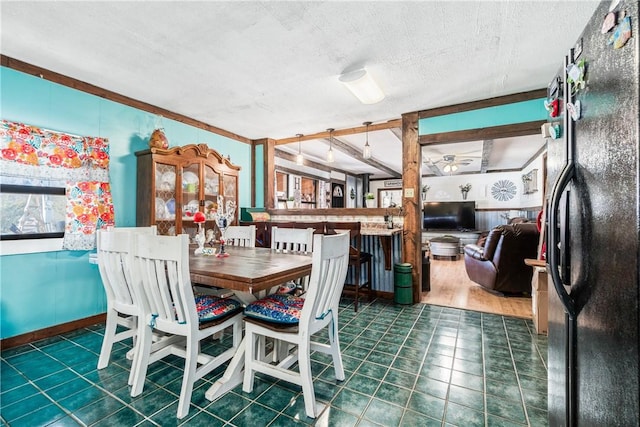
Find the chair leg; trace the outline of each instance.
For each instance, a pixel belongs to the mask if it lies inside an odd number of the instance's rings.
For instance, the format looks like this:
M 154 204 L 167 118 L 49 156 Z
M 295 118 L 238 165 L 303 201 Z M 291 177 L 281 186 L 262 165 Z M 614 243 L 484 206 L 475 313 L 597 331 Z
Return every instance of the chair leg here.
M 331 350 L 331 354 L 333 362 L 335 375 L 337 380 L 342 381 L 345 379 L 344 369 L 341 354 L 339 342 L 339 334 L 334 333 L 334 329 L 337 325 L 337 319 L 334 318 L 329 326 L 328 334 L 329 338 L 329 343 Z
M 298 351 L 299 351 L 298 358 L 298 362 L 301 382 L 303 393 L 306 415 L 311 418 L 316 418 L 316 403 L 311 370 L 310 361 L 310 352 L 309 341 L 308 341 L 299 344 Z
M 177 418 L 181 419 L 188 415 L 189 412 L 193 387 L 196 378 L 197 362 L 200 346 L 200 341 L 190 335 L 187 338 L 185 357 L 184 375 L 179 400 L 177 414 Z
M 358 310 L 359 292 L 360 288 L 361 274 L 361 264 L 356 262 L 355 267 L 355 276 L 354 280 L 355 294 L 354 311 L 357 312 Z
M 134 357 L 134 363 L 132 368 L 134 372 L 133 382 L 131 390 L 131 396 L 134 397 L 138 396 L 143 390 L 148 366 L 150 362 L 150 355 L 152 343 L 152 335 L 153 335 L 150 325 L 145 324 L 138 328 L 138 347 Z
M 372 259 L 369 259 L 368 263 L 367 264 L 367 275 L 368 273 L 367 280 L 367 287 L 368 301 L 371 302 L 372 300 L 372 295 L 371 297 L 372 291 Z
M 112 309 L 108 309 L 107 312 L 105 328 L 103 341 L 97 366 L 97 369 L 102 369 L 108 366 L 111 352 L 113 345 L 115 341 L 115 337 L 117 325 L 117 321 L 118 313 Z

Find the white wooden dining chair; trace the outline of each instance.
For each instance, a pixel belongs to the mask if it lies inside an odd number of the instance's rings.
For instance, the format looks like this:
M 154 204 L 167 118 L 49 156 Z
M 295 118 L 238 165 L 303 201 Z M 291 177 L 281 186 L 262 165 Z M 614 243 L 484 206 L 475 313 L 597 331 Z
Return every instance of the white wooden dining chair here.
M 248 393 L 253 390 L 255 373 L 259 372 L 282 380 L 300 385 L 303 391 L 306 415 L 314 419 L 320 411 L 316 403 L 310 363 L 310 351 L 317 351 L 331 355 L 337 381 L 345 378 L 338 337 L 338 304 L 347 272 L 349 257 L 349 237 L 348 232 L 334 235 L 315 235 L 310 282 L 305 298 L 281 294 L 271 295 L 248 305 L 245 309 L 245 365 L 243 391 Z M 262 349 L 256 344 L 264 337 L 270 337 L 279 341 L 288 343 L 297 347 L 276 365 L 264 362 Z M 312 335 L 324 328 L 328 329 L 329 344 L 311 341 Z M 297 360 L 298 370 L 289 369 Z
M 126 227 L 108 226 L 107 229 L 108 231 L 125 232 L 140 232 L 144 233 L 157 234 L 157 226 L 155 225 L 149 225 L 151 226 L 143 227 Z
M 301 254 L 310 254 L 313 249 L 313 244 L 314 228 L 309 228 L 301 229 L 273 226 L 271 236 L 271 248 L 284 253 Z M 305 289 L 308 282 L 308 277 L 303 277 L 294 282 L 290 282 L 282 284 L 277 287 L 272 289 L 271 292 L 291 293 L 297 290 L 302 291 Z
M 183 378 L 177 412 L 177 418 L 183 418 L 188 414 L 194 383 L 231 358 L 236 353 L 242 338 L 242 308 L 239 302 L 226 298 L 219 298 L 207 295 L 194 295 L 191 284 L 189 268 L 188 235 L 183 234 L 176 236 L 160 236 L 134 235 L 131 253 L 132 280 L 134 288 L 141 301 L 143 312 L 138 329 L 139 348 L 136 354 L 134 379 L 130 396 L 138 396 L 143 390 L 148 367 L 153 361 L 171 354 L 185 358 Z M 201 352 L 200 342 L 227 328 L 232 326 L 233 332 L 232 347 L 220 352 L 215 356 Z M 155 330 L 186 338 L 183 345 L 173 345 L 161 348 L 154 353 L 152 345 L 152 334 Z
M 255 247 L 256 237 L 256 227 L 254 224 L 249 226 L 229 226 L 225 232 L 225 244 L 232 246 Z
M 305 254 L 313 251 L 313 238 L 314 228 L 299 229 L 293 228 L 288 228 L 273 226 L 272 228 L 271 243 L 271 248 L 282 252 L 301 253 Z
M 127 353 L 127 358 L 131 360 L 135 350 L 137 327 L 137 320 L 140 313 L 140 307 L 133 291 L 128 263 L 131 237 L 132 233 L 156 234 L 156 226 L 150 227 L 135 227 L 117 228 L 111 227 L 106 230 L 97 230 L 97 241 L 98 267 L 107 299 L 106 322 L 104 336 L 98 361 L 97 368 L 102 369 L 108 366 L 114 343 L 133 338 L 133 349 Z M 117 332 L 118 325 L 124 328 L 121 332 Z M 134 377 L 130 375 L 129 385 Z

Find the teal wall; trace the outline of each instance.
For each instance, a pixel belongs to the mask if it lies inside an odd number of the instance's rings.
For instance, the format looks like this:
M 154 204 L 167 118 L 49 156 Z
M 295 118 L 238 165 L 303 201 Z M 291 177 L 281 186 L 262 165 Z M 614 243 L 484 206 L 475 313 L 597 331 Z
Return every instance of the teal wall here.
M 419 135 L 426 135 L 442 133 L 507 125 L 547 119 L 547 112 L 544 106 L 544 98 L 537 99 L 489 107 L 445 115 L 425 118 L 419 120 Z
M 264 145 L 260 144 L 256 146 L 255 155 L 255 165 L 256 163 L 255 180 L 256 194 L 255 207 L 264 207 L 264 191 L 258 191 L 258 189 L 266 188 L 264 181 L 264 166 L 265 162 L 264 155 Z
M 134 226 L 136 213 L 136 160 L 134 152 L 148 148 L 148 137 L 161 120 L 156 115 L 133 108 L 0 66 L 0 118 L 73 134 L 107 137 L 110 142 L 110 175 L 117 226 Z M 61 251 L 21 255 L 0 256 L 0 338 L 7 338 L 102 313 L 106 311 L 106 299 L 97 268 L 88 262 L 88 251 Z M 161 122 L 171 147 L 195 143 L 205 143 L 225 156 L 230 155 L 233 163 L 240 166 L 239 206 L 250 206 L 251 184 L 251 145 L 164 118 Z M 258 195 L 262 193 L 261 185 L 256 187 Z M 257 159 L 261 171 L 263 159 Z

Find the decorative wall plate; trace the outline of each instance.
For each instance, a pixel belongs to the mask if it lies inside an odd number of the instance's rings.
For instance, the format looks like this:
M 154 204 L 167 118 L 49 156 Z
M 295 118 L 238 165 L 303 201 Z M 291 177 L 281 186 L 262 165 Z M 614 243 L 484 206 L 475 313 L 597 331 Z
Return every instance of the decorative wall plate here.
M 493 198 L 499 201 L 507 201 L 513 199 L 516 193 L 517 189 L 516 185 L 512 181 L 508 180 L 500 180 L 492 185 L 491 192 Z

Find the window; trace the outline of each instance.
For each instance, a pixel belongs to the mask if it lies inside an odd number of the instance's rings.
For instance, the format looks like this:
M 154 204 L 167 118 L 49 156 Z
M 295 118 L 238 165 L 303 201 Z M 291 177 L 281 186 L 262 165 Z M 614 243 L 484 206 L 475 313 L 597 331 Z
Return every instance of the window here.
M 91 250 L 95 248 L 96 230 L 114 224 L 114 213 L 109 181 L 109 147 L 107 139 L 99 137 L 86 137 L 42 129 L 34 126 L 2 120 L 0 126 L 0 254 L 9 254 L 58 250 Z
M 18 178 L 0 177 L 0 240 L 38 239 L 47 238 L 59 238 L 64 237 L 66 202 L 64 182 L 33 179 L 27 178 Z

